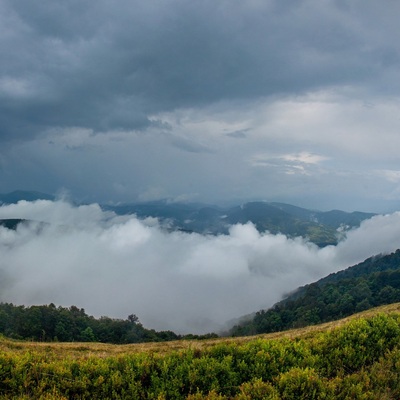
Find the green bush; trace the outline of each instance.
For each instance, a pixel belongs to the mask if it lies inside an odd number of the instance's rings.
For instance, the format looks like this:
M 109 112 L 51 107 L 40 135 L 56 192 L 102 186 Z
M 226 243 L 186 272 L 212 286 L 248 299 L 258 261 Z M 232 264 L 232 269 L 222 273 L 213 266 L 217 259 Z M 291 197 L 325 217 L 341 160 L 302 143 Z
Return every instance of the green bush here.
M 269 340 L 257 339 L 243 344 L 223 343 L 199 350 L 186 350 L 164 354 L 150 353 L 127 354 L 104 358 L 90 355 L 83 349 L 79 356 L 72 357 L 67 352 L 63 358 L 55 357 L 51 351 L 22 351 L 24 344 L 15 342 L 10 346 L 10 350 L 0 349 L 0 399 L 108 399 L 235 399 L 239 400 L 256 399 L 286 400 L 317 399 L 400 399 L 400 317 L 396 315 L 379 315 L 373 318 L 355 320 L 340 328 L 321 333 L 311 334 L 307 338 Z M 90 344 L 84 346 L 90 351 Z
M 278 386 L 280 394 L 282 400 L 310 400 L 333 399 L 332 395 L 333 393 L 328 384 L 327 380 L 320 378 L 316 371 L 313 369 L 294 368 L 278 377 Z
M 280 399 L 278 390 L 269 382 L 264 382 L 260 379 L 253 379 L 252 381 L 244 383 L 240 386 L 240 393 L 235 397 L 239 400 L 278 400 Z

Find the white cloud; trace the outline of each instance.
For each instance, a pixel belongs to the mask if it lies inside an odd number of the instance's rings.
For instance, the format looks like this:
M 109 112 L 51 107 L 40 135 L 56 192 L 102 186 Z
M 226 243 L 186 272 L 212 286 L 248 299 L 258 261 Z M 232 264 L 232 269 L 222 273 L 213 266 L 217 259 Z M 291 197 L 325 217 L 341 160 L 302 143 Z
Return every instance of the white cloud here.
M 376 217 L 362 224 L 360 228 L 349 233 L 347 239 L 336 247 L 319 248 L 299 238 L 291 240 L 282 235 L 259 234 L 251 224 L 233 226 L 228 235 L 208 236 L 178 232 L 167 233 L 154 224 L 154 220 L 140 221 L 133 216 L 118 217 L 101 211 L 97 205 L 75 207 L 63 202 L 38 201 L 33 203 L 21 202 L 16 205 L 0 207 L 0 218 L 28 218 L 38 221 L 47 221 L 47 225 L 21 225 L 16 232 L 0 228 L 0 248 L 1 300 L 21 304 L 47 304 L 51 302 L 66 306 L 73 304 L 84 308 L 91 314 L 125 318 L 132 312 L 137 314 L 145 326 L 157 329 L 170 329 L 182 332 L 205 332 L 219 329 L 222 322 L 270 306 L 281 298 L 284 293 L 381 252 L 390 252 L 400 247 L 400 213 Z
M 284 160 L 293 162 L 297 162 L 305 164 L 318 164 L 328 159 L 329 158 L 320 155 L 314 154 L 307 152 L 302 152 L 298 153 L 282 155 L 281 158 Z
M 29 82 L 25 80 L 8 77 L 2 77 L 0 80 L 0 96 L 3 96 L 13 98 L 21 98 L 30 97 L 34 95 L 34 91 L 33 91 Z
M 261 167 L 273 169 L 287 175 L 297 175 L 295 174 L 306 175 L 319 174 L 323 171 L 317 166 L 322 162 L 329 159 L 321 155 L 314 154 L 309 152 L 299 152 L 301 153 L 282 154 L 284 155 L 274 154 L 276 155 L 268 154 L 258 154 L 252 155 L 249 159 L 249 164 L 253 167 Z
M 398 170 L 377 170 L 376 173 L 378 176 L 382 177 L 390 182 L 397 183 L 399 183 L 400 181 L 400 171 Z

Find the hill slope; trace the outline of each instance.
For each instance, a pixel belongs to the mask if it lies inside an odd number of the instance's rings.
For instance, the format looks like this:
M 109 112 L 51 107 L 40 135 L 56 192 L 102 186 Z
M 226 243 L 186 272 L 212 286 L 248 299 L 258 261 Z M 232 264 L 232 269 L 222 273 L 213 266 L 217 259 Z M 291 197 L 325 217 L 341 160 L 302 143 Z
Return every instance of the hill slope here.
M 261 310 L 249 321 L 244 322 L 231 329 L 230 334 L 235 335 L 253 334 L 277 331 L 303 326 L 310 325 L 341 318 L 379 305 L 388 304 L 400 301 L 400 249 L 389 255 L 372 257 L 357 265 L 340 272 L 328 276 L 316 282 L 301 288 L 268 310 Z
M 68 398 L 91 399 L 115 398 L 124 399 L 138 398 L 145 399 L 207 399 L 211 400 L 290 399 L 394 399 L 400 397 L 400 370 L 399 365 L 400 317 L 398 304 L 395 313 L 373 313 L 331 325 L 316 327 L 311 330 L 290 331 L 275 337 L 265 337 L 216 340 L 205 342 L 174 342 L 167 344 L 117 346 L 81 343 L 59 344 L 25 343 L 0 339 L 1 380 L 0 398 Z

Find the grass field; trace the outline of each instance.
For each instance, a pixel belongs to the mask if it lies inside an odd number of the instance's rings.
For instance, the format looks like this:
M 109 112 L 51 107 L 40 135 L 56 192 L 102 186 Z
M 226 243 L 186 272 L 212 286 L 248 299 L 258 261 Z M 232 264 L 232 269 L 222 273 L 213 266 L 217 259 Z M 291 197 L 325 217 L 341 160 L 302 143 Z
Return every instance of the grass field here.
M 0 338 L 0 398 L 7 399 L 227 399 L 400 399 L 400 304 L 393 304 L 366 311 L 339 321 L 277 333 L 249 337 L 123 345 L 115 345 L 96 343 L 44 343 L 15 341 L 5 338 Z

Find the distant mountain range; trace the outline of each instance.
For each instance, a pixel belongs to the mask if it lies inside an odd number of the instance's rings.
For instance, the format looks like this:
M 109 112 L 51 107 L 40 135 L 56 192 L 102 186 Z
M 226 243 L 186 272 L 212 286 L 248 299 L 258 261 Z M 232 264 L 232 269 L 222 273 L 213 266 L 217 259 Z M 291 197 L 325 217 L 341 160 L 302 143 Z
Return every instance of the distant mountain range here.
M 193 232 L 201 234 L 227 234 L 232 224 L 252 222 L 260 233 L 267 231 L 273 234 L 281 233 L 291 237 L 301 236 L 307 238 L 319 246 L 334 245 L 339 241 L 341 232 L 359 226 L 362 221 L 374 217 L 373 213 L 354 212 L 350 213 L 338 210 L 325 212 L 307 209 L 284 203 L 270 202 L 249 202 L 239 206 L 229 207 L 222 207 L 197 203 L 173 203 L 166 200 L 152 202 L 116 205 L 100 205 L 105 210 L 112 211 L 119 215 L 134 214 L 139 218 L 155 217 L 159 219 L 161 226 L 168 230 L 175 231 Z M 6 194 L 0 194 L 0 204 L 9 204 L 16 203 L 21 200 L 32 201 L 41 199 L 54 200 L 54 196 L 38 192 L 26 191 L 16 191 Z
M 377 214 L 370 213 L 356 212 L 349 213 L 337 210 L 326 212 L 306 209 L 283 203 L 251 202 L 238 206 L 226 208 L 211 205 L 197 204 L 169 203 L 164 201 L 136 204 L 129 204 L 114 206 L 102 206 L 107 210 L 113 211 L 118 214 L 136 214 L 139 218 L 152 217 L 157 217 L 164 226 L 171 230 L 178 230 L 203 234 L 215 234 L 228 233 L 230 226 L 234 224 L 252 222 L 260 233 L 267 231 L 273 234 L 281 233 L 291 237 L 301 236 L 307 238 L 321 247 L 337 243 L 340 237 L 340 228 L 344 231 L 351 228 L 358 227 L 363 220 L 370 218 Z
M 4 194 L 0 194 L 0 204 L 13 204 L 19 201 L 23 200 L 27 201 L 46 200 L 54 200 L 55 196 L 39 192 L 33 191 L 25 191 L 19 190 L 8 193 Z

